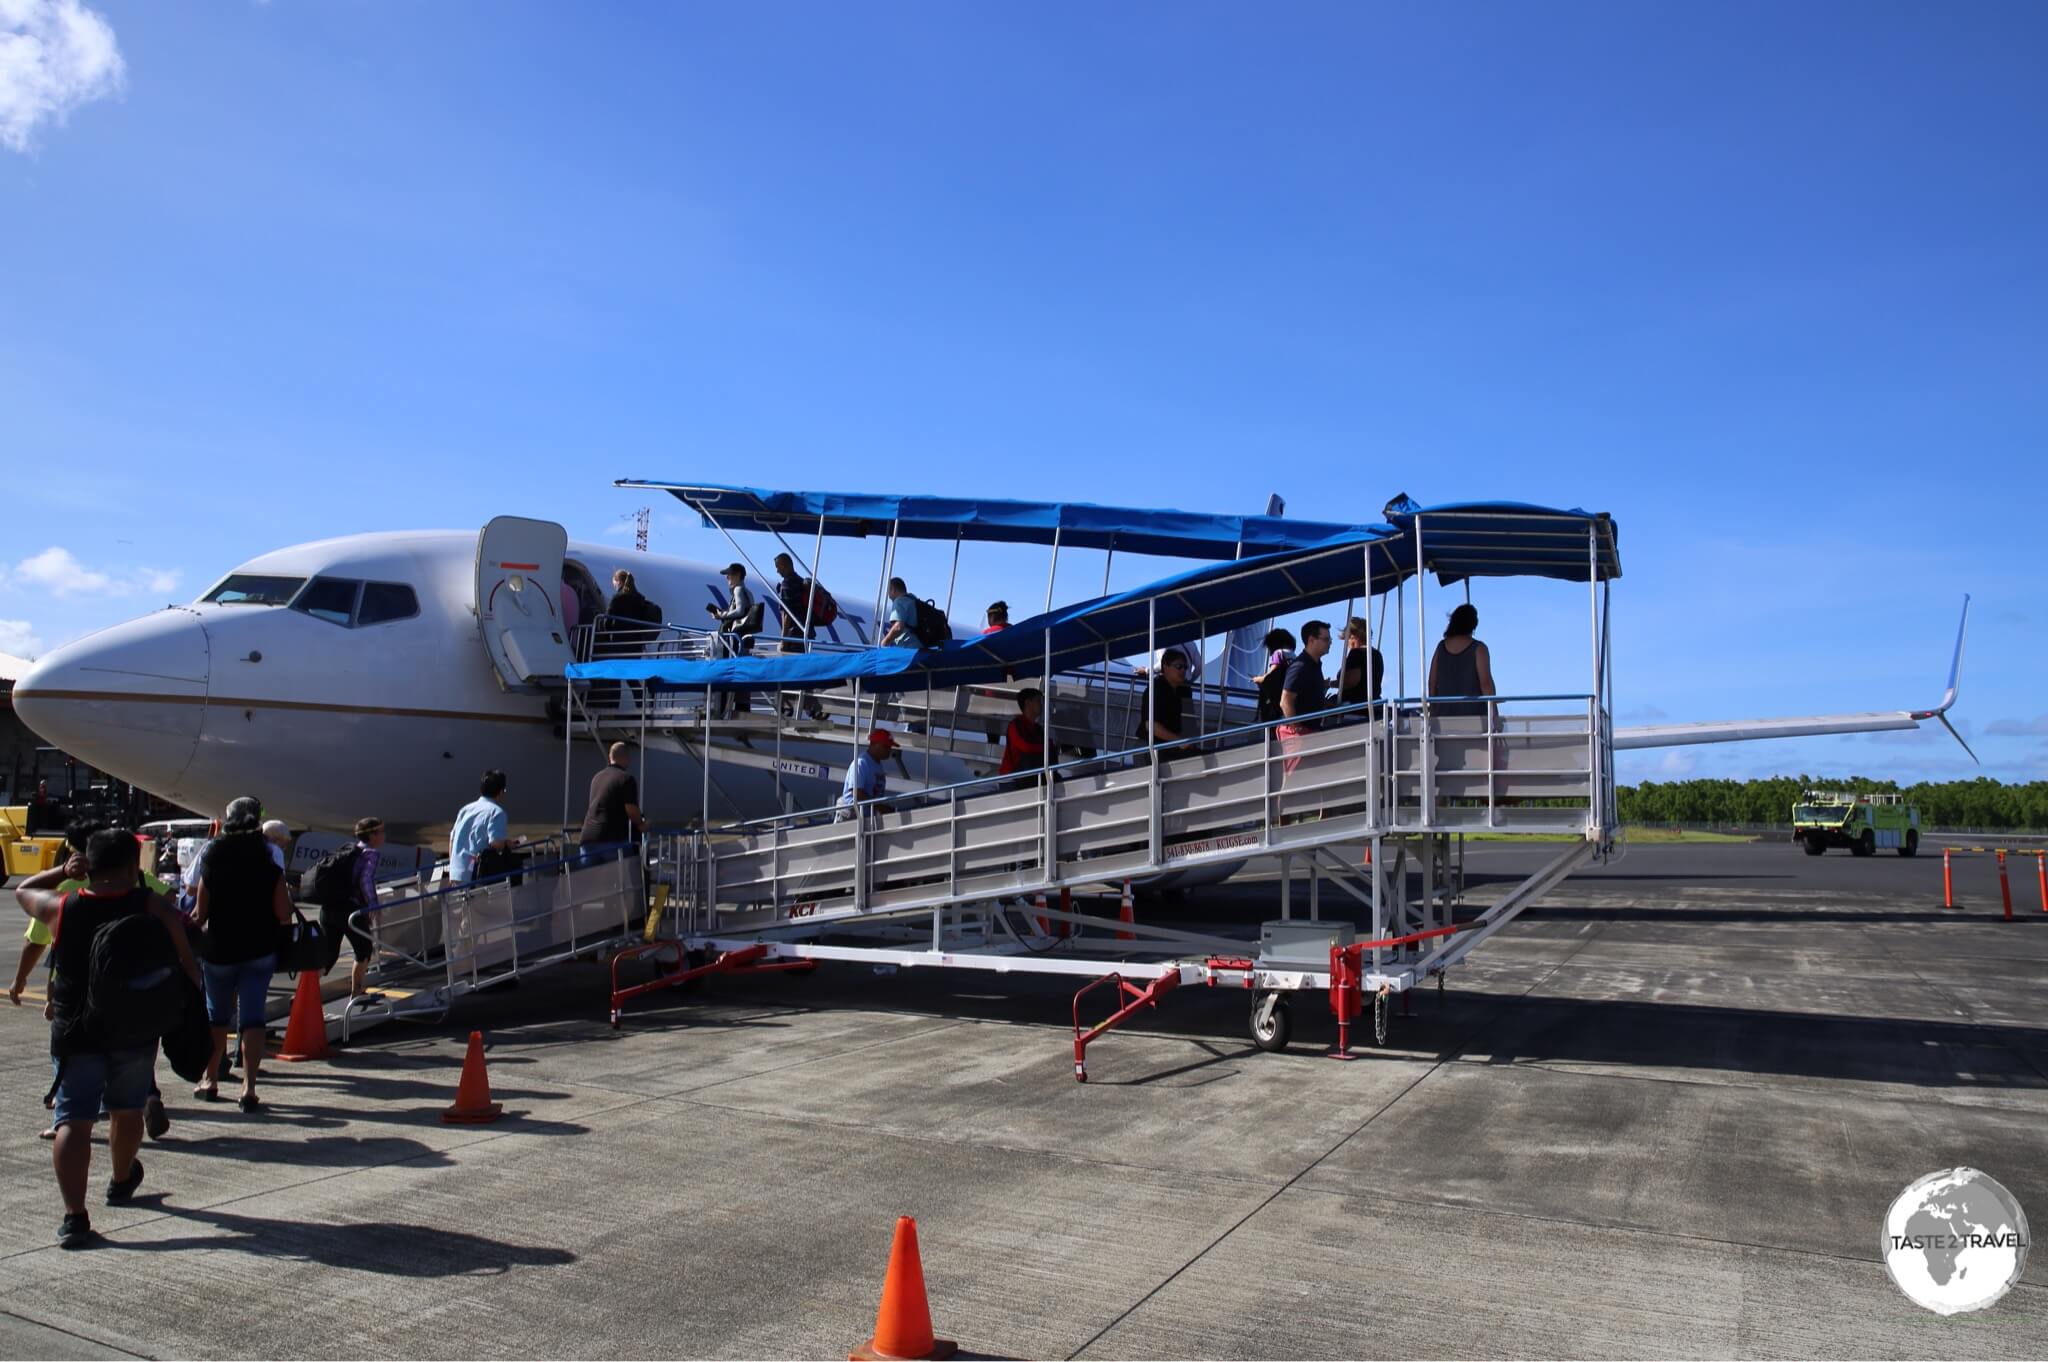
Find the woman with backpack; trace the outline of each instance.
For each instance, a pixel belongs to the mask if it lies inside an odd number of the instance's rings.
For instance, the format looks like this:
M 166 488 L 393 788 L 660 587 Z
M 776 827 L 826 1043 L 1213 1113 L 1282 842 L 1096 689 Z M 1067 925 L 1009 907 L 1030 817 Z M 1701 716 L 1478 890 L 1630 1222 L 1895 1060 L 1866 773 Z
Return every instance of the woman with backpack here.
M 204 1076 L 193 1092 L 201 1100 L 218 1101 L 218 1073 L 238 1009 L 243 1079 L 239 1105 L 247 1113 L 261 1105 L 254 1086 L 264 1049 L 267 994 L 275 967 L 279 929 L 293 921 L 292 907 L 283 877 L 261 832 L 262 810 L 256 799 L 244 797 L 228 805 L 221 835 L 206 851 L 192 919 L 193 927 L 203 929 L 205 946 L 202 968 L 213 1047 Z
M 1274 628 L 1265 635 L 1262 646 L 1267 653 L 1267 667 L 1256 682 L 1257 692 L 1256 721 L 1263 723 L 1281 718 L 1280 695 L 1296 644 L 1294 636 L 1285 628 Z

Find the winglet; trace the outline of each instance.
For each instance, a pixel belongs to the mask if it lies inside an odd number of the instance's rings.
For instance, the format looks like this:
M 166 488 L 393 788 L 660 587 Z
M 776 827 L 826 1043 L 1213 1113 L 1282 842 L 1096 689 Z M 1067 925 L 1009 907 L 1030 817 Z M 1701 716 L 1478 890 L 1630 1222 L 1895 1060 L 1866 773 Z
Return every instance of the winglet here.
M 1960 673 L 1964 656 L 1969 608 L 1971 597 L 1967 592 L 1964 597 L 1960 622 L 1945 693 L 1940 704 L 1928 710 L 1912 712 L 1912 718 L 1921 719 L 1937 717 L 1942 715 L 1954 705 L 1959 691 Z
M 1939 705 L 1929 710 L 1913 712 L 1912 717 L 1919 719 L 1934 718 L 1942 724 L 1978 765 L 1981 761 L 1946 716 L 1946 712 L 1952 707 L 1958 697 L 1961 668 L 1964 656 L 1970 596 L 1967 592 L 1964 597 L 1961 620 L 1944 697 Z

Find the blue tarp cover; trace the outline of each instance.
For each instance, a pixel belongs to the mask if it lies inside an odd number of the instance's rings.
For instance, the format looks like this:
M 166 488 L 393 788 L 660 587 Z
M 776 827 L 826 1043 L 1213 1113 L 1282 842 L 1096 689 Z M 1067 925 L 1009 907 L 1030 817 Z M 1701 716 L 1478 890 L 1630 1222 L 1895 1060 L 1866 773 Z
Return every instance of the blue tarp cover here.
M 1393 588 L 1404 574 L 1397 560 L 1386 551 L 1402 542 L 1392 530 L 1337 535 L 1319 545 L 1200 567 L 1140 587 L 1055 609 L 999 632 L 930 649 L 876 648 L 856 652 L 698 660 L 653 657 L 572 664 L 567 675 L 577 680 L 633 680 L 665 687 L 739 689 L 822 686 L 860 679 L 865 688 L 887 691 L 998 683 L 1009 677 L 1035 677 L 1043 674 L 1048 633 L 1055 673 L 1144 651 L 1152 638 L 1161 646 L 1187 642 L 1286 611 L 1365 597 L 1368 557 L 1374 594 Z
M 1225 559 L 1317 543 L 1367 526 L 1276 517 L 1101 506 L 1087 503 L 852 493 L 774 491 L 766 489 L 623 480 L 618 485 L 666 490 L 698 511 L 708 526 L 715 524 L 730 530 L 780 530 L 795 540 L 817 533 L 821 514 L 828 537 L 860 537 L 896 533 L 902 538 L 1038 544 L 1082 548 L 1196 559 Z
M 1579 581 L 1619 577 L 1617 526 L 1606 514 L 1500 502 L 1423 507 L 1400 497 L 1385 509 L 1389 524 L 1345 528 L 1316 541 L 1199 567 L 1135 588 L 1057 608 L 996 633 L 931 649 L 877 648 L 854 652 L 699 660 L 660 657 L 606 660 L 571 665 L 566 673 L 575 680 L 628 680 L 676 688 L 760 689 L 826 686 L 859 679 L 869 690 L 890 691 L 993 683 L 1043 674 L 1049 632 L 1055 673 L 1145 651 L 1149 638 L 1160 646 L 1191 642 L 1235 627 L 1365 596 L 1385 592 L 1416 572 L 1416 528 L 1419 516 L 1425 568 L 1447 583 L 1474 576 L 1532 575 Z M 758 501 L 744 528 L 766 528 L 769 500 L 785 498 L 869 508 L 904 505 L 1013 508 L 1018 511 L 1124 513 L 1067 504 L 969 502 L 937 498 L 870 498 L 725 489 Z M 1188 517 L 1192 520 L 1248 522 L 1269 517 Z M 1169 518 L 1187 513 L 1139 511 L 1133 516 Z M 1313 522 L 1271 521 L 1298 531 Z

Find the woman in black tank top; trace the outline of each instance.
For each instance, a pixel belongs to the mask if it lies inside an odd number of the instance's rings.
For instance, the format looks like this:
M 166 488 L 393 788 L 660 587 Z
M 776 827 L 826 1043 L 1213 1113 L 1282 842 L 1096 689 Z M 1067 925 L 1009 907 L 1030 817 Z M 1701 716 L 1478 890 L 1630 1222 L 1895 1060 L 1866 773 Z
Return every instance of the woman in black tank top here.
M 1469 602 L 1454 609 L 1431 663 L 1427 686 L 1427 696 L 1492 696 L 1496 694 L 1487 646 L 1473 636 L 1478 622 L 1477 610 Z M 1484 716 L 1488 706 L 1478 701 L 1454 702 L 1431 705 L 1432 712 L 1439 716 Z

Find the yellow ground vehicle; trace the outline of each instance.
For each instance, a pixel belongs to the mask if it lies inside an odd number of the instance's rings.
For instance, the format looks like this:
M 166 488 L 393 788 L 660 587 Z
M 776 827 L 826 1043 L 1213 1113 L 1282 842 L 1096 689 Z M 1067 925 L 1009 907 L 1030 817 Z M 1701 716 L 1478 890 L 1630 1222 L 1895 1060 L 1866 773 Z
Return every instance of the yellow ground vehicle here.
M 1794 838 L 1809 855 L 1820 856 L 1830 846 L 1847 848 L 1855 856 L 1869 856 L 1881 849 L 1891 849 L 1905 857 L 1916 856 L 1919 840 L 1918 810 L 1898 794 L 1859 794 L 1845 791 L 1807 790 L 1793 808 Z

